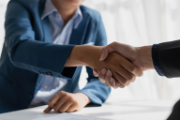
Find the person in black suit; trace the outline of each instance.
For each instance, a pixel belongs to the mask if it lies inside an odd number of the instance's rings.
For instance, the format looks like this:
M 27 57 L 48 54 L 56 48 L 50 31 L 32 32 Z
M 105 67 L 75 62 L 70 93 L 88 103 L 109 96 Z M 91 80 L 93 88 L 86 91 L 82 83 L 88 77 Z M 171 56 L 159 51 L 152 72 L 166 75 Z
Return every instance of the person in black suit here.
M 120 53 L 122 55 L 127 59 L 138 67 L 142 69 L 143 71 L 151 69 L 155 69 L 160 76 L 164 76 L 168 78 L 171 78 L 180 77 L 180 40 L 176 40 L 176 41 L 165 42 L 163 43 L 140 47 L 135 47 L 120 43 L 116 42 L 114 42 L 102 49 L 102 52 L 100 60 L 101 61 L 105 60 L 108 56 L 110 53 L 115 52 Z M 111 71 L 112 70 L 106 70 L 105 68 L 101 71 L 107 71 L 102 74 L 104 72 L 100 72 L 98 73 L 94 68 L 94 75 L 100 77 L 101 81 L 105 82 L 108 87 L 112 87 L 116 88 L 116 84 L 121 84 L 121 88 L 123 88 L 128 85 L 133 81 L 125 81 L 123 84 L 124 79 L 123 77 L 120 79 L 116 79 Z M 180 99 L 174 106 L 171 114 L 168 118 L 167 120 L 180 120 Z

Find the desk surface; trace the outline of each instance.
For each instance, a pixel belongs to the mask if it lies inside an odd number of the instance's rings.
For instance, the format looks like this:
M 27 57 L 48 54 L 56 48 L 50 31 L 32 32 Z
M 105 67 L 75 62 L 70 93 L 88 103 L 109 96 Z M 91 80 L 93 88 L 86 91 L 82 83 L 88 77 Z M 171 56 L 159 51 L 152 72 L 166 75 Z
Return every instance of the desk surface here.
M 174 102 L 172 101 L 162 101 L 136 100 L 133 100 L 129 101 L 115 101 L 107 102 L 101 107 L 93 107 L 85 108 L 82 110 L 73 114 L 89 116 L 91 116 L 99 118 L 104 118 L 114 120 L 165 120 L 169 115 L 174 104 Z M 48 114 L 44 114 L 42 111 L 47 107 L 45 106 L 41 106 L 43 107 L 38 107 L 19 111 L 0 114 L 0 120 L 30 120 L 38 118 L 48 117 L 53 116 L 59 114 L 57 113 L 52 112 Z

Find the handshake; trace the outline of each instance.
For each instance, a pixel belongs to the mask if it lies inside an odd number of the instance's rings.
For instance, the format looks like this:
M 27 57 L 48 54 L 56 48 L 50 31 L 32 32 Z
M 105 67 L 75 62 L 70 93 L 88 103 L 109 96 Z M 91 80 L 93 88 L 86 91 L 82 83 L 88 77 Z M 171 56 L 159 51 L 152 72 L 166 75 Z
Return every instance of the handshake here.
M 101 69 L 96 66 L 100 66 L 99 65 L 95 65 L 95 67 L 93 67 L 93 72 L 94 76 L 99 77 L 99 79 L 103 84 L 104 82 L 107 87 L 119 88 L 117 87 L 123 88 L 128 85 L 132 82 L 134 82 L 137 76 L 142 76 L 143 72 L 144 71 L 150 69 L 154 69 L 154 67 L 151 53 L 152 47 L 153 46 L 135 47 L 134 47 L 116 42 L 114 42 L 106 46 L 101 49 L 101 56 L 99 61 L 102 66 L 101 65 Z
M 150 69 L 154 69 L 154 67 L 151 53 L 152 49 L 152 46 L 136 47 L 134 47 L 116 42 L 114 42 L 106 46 L 99 46 L 81 45 L 75 46 L 72 51 L 67 61 L 66 62 L 65 67 L 87 66 L 94 70 L 91 77 L 95 77 L 93 76 L 99 77 L 99 80 L 103 83 L 105 83 L 107 87 L 119 88 L 117 87 L 123 88 L 133 82 L 137 76 L 141 76 L 143 73 L 143 71 Z

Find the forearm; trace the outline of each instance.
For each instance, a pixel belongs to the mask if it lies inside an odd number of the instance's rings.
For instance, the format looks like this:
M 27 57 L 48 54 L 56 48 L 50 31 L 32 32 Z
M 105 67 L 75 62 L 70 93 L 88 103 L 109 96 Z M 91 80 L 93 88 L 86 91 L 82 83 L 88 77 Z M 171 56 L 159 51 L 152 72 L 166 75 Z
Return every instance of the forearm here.
M 87 98 L 89 97 L 82 93 L 74 93 L 80 97 L 78 98 L 82 98 L 82 102 L 86 105 L 87 105 L 92 102 L 89 100 L 91 99 Z
M 93 62 L 97 61 L 98 62 L 100 57 L 101 51 L 102 46 L 98 46 L 97 48 L 97 46 L 83 45 L 77 45 L 79 46 L 75 46 L 72 50 L 70 55 L 66 62 L 65 67 L 69 67 L 84 66 L 92 67 L 93 66 Z

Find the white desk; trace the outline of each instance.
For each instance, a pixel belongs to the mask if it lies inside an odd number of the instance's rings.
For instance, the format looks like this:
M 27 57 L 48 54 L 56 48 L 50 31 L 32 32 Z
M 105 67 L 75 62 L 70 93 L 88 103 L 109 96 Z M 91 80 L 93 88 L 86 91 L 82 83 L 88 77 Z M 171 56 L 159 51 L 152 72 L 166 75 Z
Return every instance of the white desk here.
M 174 102 L 172 101 L 154 101 L 136 100 L 133 100 L 129 101 L 115 101 L 107 102 L 101 107 L 97 107 L 85 108 L 82 110 L 72 114 L 83 115 L 92 116 L 100 118 L 104 118 L 114 120 L 165 120 L 169 115 L 174 104 Z M 44 114 L 42 111 L 46 108 L 46 106 L 42 106 L 42 107 L 33 108 L 19 111 L 1 114 L 0 115 L 0 120 L 31 120 L 37 118 L 49 117 L 55 115 L 59 114 L 57 113 L 52 112 L 48 114 Z

